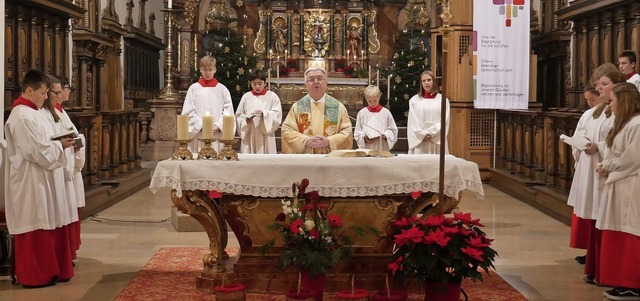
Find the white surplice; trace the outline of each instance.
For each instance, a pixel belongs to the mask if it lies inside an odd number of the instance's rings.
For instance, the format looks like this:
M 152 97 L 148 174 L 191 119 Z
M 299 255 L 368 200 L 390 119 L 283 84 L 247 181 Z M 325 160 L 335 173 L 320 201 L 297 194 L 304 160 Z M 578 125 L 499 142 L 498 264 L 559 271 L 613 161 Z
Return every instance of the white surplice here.
M 67 158 L 67 163 L 65 167 L 66 172 L 71 174 L 71 181 L 75 195 L 75 199 L 77 207 L 80 208 L 85 206 L 85 193 L 82 174 L 82 170 L 86 161 L 86 140 L 84 134 L 79 134 L 77 129 L 66 112 L 63 108 L 62 112 L 56 110 L 56 112 L 60 118 L 60 123 L 63 129 L 72 130 L 78 134 L 78 138 L 80 138 L 83 146 L 76 152 L 73 146 L 65 149 L 65 151 Z
M 397 141 L 398 131 L 395 121 L 390 111 L 384 107 L 378 112 L 370 112 L 366 106 L 358 112 L 354 132 L 354 138 L 356 141 L 359 148 L 372 149 L 380 151 L 387 151 L 391 150 Z M 369 143 L 365 143 L 365 136 L 371 138 L 377 138 Z M 386 137 L 386 140 L 380 139 L 381 133 Z
M 65 196 L 54 183 L 54 171 L 62 172 L 62 168 L 66 162 L 66 157 L 61 142 L 50 140 L 53 130 L 42 112 L 24 105 L 17 105 L 12 111 L 5 125 L 5 132 L 7 144 L 7 159 L 5 169 L 5 187 L 6 215 L 10 234 L 21 234 L 40 229 L 49 230 L 73 222 L 72 216 L 64 215 L 64 209 L 58 203 L 58 199 Z M 77 209 L 75 219 L 77 221 Z
M 614 116 L 607 117 L 604 112 L 597 118 L 593 118 L 593 112 L 598 108 L 597 106 L 590 109 L 583 114 L 580 119 L 576 130 L 574 136 L 581 135 L 600 146 L 595 154 L 589 155 L 582 151 L 575 149 L 573 150 L 576 162 L 574 174 L 567 203 L 574 208 L 574 214 L 579 217 L 585 219 L 596 219 L 598 208 L 601 197 L 601 193 L 603 182 L 595 170 L 603 157 L 606 138 L 613 125 Z
M 189 144 L 189 150 L 193 153 L 197 153 L 203 145 L 198 139 L 202 137 L 202 116 L 208 113 L 213 116 L 215 126 L 222 130 L 222 115 L 234 115 L 233 105 L 229 91 L 222 83 L 218 83 L 215 87 L 204 87 L 199 83 L 196 82 L 190 86 L 186 94 L 181 114 L 184 115 L 189 115 L 189 137 L 194 140 Z M 223 144 L 216 141 L 212 145 L 213 149 L 219 152 Z M 214 133 L 214 138 L 222 139 L 222 132 Z M 234 124 L 234 134 L 235 132 L 235 122 Z
M 610 172 L 604 184 L 596 223 L 596 227 L 601 230 L 621 231 L 640 237 L 640 203 L 638 199 L 640 192 L 640 116 L 635 115 L 623 128 L 617 135 L 611 148 L 606 148 L 603 161 L 601 162 L 602 166 Z
M 625 82 L 630 83 L 636 86 L 636 87 L 640 92 L 640 74 L 638 74 L 636 73 Z
M 434 99 L 425 98 L 418 94 L 413 96 L 409 101 L 407 132 L 407 136 L 409 149 L 408 154 L 440 154 L 440 148 L 441 106 L 442 96 L 439 92 Z M 447 140 L 450 121 L 450 105 L 448 99 L 446 100 L 446 126 L 444 140 L 445 138 L 445 154 L 449 154 Z M 432 135 L 431 139 L 426 141 L 423 139 L 428 135 Z
M 236 111 L 236 117 L 238 132 L 241 139 L 240 153 L 267 154 L 276 154 L 277 152 L 275 133 L 279 127 L 282 121 L 282 111 L 280 99 L 275 92 L 267 91 L 265 95 L 255 95 L 250 91 L 243 95 Z M 257 110 L 261 110 L 263 115 L 253 117 L 251 123 L 247 122 L 247 118 L 240 115 L 250 115 Z

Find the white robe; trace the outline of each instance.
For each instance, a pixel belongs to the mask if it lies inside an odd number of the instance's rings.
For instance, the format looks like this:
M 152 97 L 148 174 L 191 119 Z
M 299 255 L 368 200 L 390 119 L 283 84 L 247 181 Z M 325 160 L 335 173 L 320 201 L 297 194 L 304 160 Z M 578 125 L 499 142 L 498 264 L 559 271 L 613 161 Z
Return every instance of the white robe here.
M 636 86 L 636 87 L 640 92 L 640 74 L 635 73 L 631 78 L 630 78 L 625 82 L 630 83 Z
M 52 230 L 59 226 L 73 222 L 71 217 L 60 214 L 62 210 L 57 202 L 59 195 L 53 181 L 53 173 L 56 169 L 60 171 L 66 162 L 66 158 L 61 142 L 50 140 L 52 130 L 42 111 L 23 105 L 17 105 L 12 111 L 5 125 L 5 131 L 7 146 L 5 172 L 5 191 L 6 215 L 10 234 L 21 234 L 40 229 L 47 230 Z M 74 219 L 77 220 L 77 211 Z
M 265 95 L 255 96 L 250 91 L 243 95 L 236 111 L 236 117 L 238 132 L 241 139 L 240 153 L 267 154 L 276 154 L 277 152 L 275 133 L 279 127 L 282 121 L 282 111 L 280 99 L 277 94 L 271 91 L 267 91 Z M 251 123 L 247 123 L 247 118 L 241 117 L 241 114 L 250 115 L 257 110 L 262 110 L 262 116 L 254 116 Z
M 198 139 L 202 137 L 202 116 L 208 112 L 214 119 L 214 125 L 221 130 L 223 129 L 222 122 L 222 115 L 234 115 L 233 105 L 229 91 L 222 83 L 218 83 L 215 87 L 204 87 L 199 83 L 196 82 L 190 86 L 186 94 L 181 114 L 184 115 L 189 115 L 189 138 L 194 140 L 189 145 L 189 150 L 196 155 L 203 145 Z M 218 142 L 214 142 L 211 147 L 219 153 L 223 144 Z M 222 139 L 222 132 L 214 133 L 214 138 L 218 139 Z M 234 124 L 234 134 L 235 132 L 235 122 Z
M 603 182 L 596 171 L 597 166 L 602 159 L 604 152 L 604 147 L 590 156 L 584 152 L 574 149 L 574 155 L 576 159 L 575 170 L 567 203 L 574 208 L 574 214 L 579 217 L 585 219 L 596 219 L 598 208 L 601 198 L 601 193 Z M 582 135 L 591 141 L 602 146 L 606 143 L 606 137 L 613 126 L 614 116 L 607 118 L 604 112 L 596 119 L 593 118 L 593 113 L 597 108 L 597 106 L 590 109 L 583 114 L 578 123 L 574 136 Z
M 407 136 L 409 148 L 408 154 L 436 154 L 440 153 L 441 104 L 442 96 L 439 92 L 434 99 L 430 99 L 424 98 L 420 95 L 414 95 L 409 101 L 409 105 L 407 131 Z M 446 126 L 444 138 L 445 140 L 445 154 L 449 154 L 447 139 L 450 121 L 450 105 L 448 99 L 446 101 Z M 423 140 L 428 133 L 433 137 L 429 140 L 425 141 Z
M 67 158 L 67 163 L 65 167 L 66 172 L 71 174 L 71 181 L 75 195 L 75 199 L 77 207 L 80 208 L 85 206 L 85 193 L 82 174 L 82 170 L 86 161 L 86 140 L 84 134 L 79 134 L 77 129 L 66 112 L 63 108 L 62 112 L 56 110 L 56 112 L 60 118 L 60 123 L 65 130 L 72 130 L 78 134 L 78 138 L 82 139 L 82 147 L 76 152 L 73 146 L 65 149 L 65 151 Z
M 387 151 L 391 150 L 397 141 L 398 131 L 395 121 L 390 111 L 383 107 L 380 112 L 371 112 L 365 107 L 358 112 L 354 132 L 354 138 L 359 148 L 372 149 L 380 151 Z M 380 133 L 384 134 L 387 140 L 384 140 L 379 138 L 369 143 L 365 143 L 365 136 L 371 138 L 380 137 Z
M 601 230 L 621 231 L 640 237 L 640 203 L 637 198 L 640 194 L 640 148 L 640 116 L 634 116 L 617 135 L 611 148 L 607 148 L 604 155 L 604 159 L 601 163 L 604 168 L 610 171 L 604 185 L 596 223 L 596 227 Z

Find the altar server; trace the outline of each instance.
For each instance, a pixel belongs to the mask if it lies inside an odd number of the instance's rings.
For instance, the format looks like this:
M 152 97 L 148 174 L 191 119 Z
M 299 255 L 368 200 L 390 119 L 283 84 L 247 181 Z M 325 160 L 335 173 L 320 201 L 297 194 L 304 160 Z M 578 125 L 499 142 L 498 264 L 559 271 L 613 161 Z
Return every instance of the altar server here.
M 615 116 L 615 123 L 613 129 L 607 138 L 604 159 L 597 169 L 599 174 L 606 179 L 603 188 L 596 226 L 601 232 L 600 264 L 599 279 L 601 283 L 614 287 L 614 289 L 604 292 L 605 297 L 614 300 L 640 300 L 640 251 L 640 203 L 637 198 L 640 193 L 640 128 L 640 94 L 634 84 L 624 83 L 614 87 L 612 95 L 611 108 Z
M 250 81 L 252 90 L 243 95 L 236 111 L 236 117 L 238 130 L 241 140 L 240 153 L 267 154 L 277 154 L 275 134 L 282 121 L 282 111 L 280 99 L 276 93 L 269 91 L 266 87 L 266 73 L 263 71 L 250 72 Z
M 346 108 L 341 102 L 326 93 L 327 87 L 327 71 L 319 67 L 311 67 L 305 71 L 305 84 L 308 94 L 293 104 L 282 126 L 282 152 L 298 154 L 306 153 L 325 154 L 336 149 L 351 149 L 353 144 L 352 127 Z
M 439 92 L 439 87 L 435 81 L 435 77 L 431 71 L 424 71 L 420 77 L 421 84 L 419 94 L 414 95 L 409 101 L 409 106 L 407 126 L 407 136 L 409 147 L 408 154 L 436 154 L 440 153 L 440 144 L 445 142 L 445 154 L 449 154 L 447 140 L 450 121 L 450 105 L 448 99 L 443 100 L 442 96 Z M 445 128 L 444 141 L 441 141 L 441 102 L 446 101 L 446 124 Z
M 194 140 L 189 144 L 189 150 L 194 153 L 198 152 L 203 145 L 197 138 L 202 138 L 202 115 L 212 115 L 214 120 L 213 133 L 213 137 L 219 139 L 223 138 L 221 134 L 223 120 L 222 115 L 234 115 L 233 106 L 229 90 L 214 77 L 216 70 L 216 58 L 206 55 L 200 59 L 200 70 L 202 77 L 195 83 L 190 86 L 186 94 L 181 114 L 184 115 L 189 115 L 189 137 Z M 216 151 L 220 151 L 222 144 L 216 141 L 211 144 Z M 233 131 L 235 134 L 235 123 Z
M 635 50 L 628 49 L 621 52 L 618 56 L 618 65 L 619 69 L 625 76 L 627 82 L 635 85 L 640 92 L 640 75 L 636 71 L 636 62 L 637 58 Z
M 354 137 L 359 148 L 372 149 L 380 151 L 388 151 L 392 149 L 397 139 L 398 129 L 391 112 L 380 104 L 381 92 L 377 86 L 369 85 L 364 91 L 364 96 L 367 103 L 367 106 L 358 112 L 354 132 Z
M 15 272 L 18 282 L 27 287 L 39 287 L 52 285 L 59 281 L 69 280 L 73 275 L 73 271 L 67 231 L 63 226 L 72 222 L 72 217 L 65 215 L 59 204 L 60 191 L 53 181 L 54 170 L 60 170 L 66 162 L 65 149 L 74 145 L 74 140 L 69 137 L 51 141 L 51 126 L 44 111 L 40 110 L 47 96 L 49 82 L 46 76 L 40 70 L 30 70 L 24 76 L 21 96 L 15 100 L 12 110 L 5 124 L 5 130 L 7 145 L 7 158 L 5 172 L 5 190 L 6 214 L 9 231 L 14 236 L 15 256 Z

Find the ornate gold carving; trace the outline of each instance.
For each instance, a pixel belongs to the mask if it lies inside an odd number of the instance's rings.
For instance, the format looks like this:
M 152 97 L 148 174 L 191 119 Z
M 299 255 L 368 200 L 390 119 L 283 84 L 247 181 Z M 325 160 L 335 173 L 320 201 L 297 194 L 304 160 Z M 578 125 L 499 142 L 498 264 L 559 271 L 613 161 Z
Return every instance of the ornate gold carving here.
M 304 45 L 303 49 L 313 57 L 324 57 L 328 49 L 329 43 L 330 17 L 334 12 L 331 10 L 313 9 L 315 10 L 309 10 L 304 12 Z
M 273 32 L 272 36 L 273 46 L 272 48 L 275 54 L 282 55 L 284 56 L 287 45 L 287 23 L 286 19 L 282 16 L 277 16 L 273 18 L 272 27 L 272 32 Z
M 377 23 L 375 22 L 376 18 L 377 11 L 375 10 L 370 10 L 367 17 L 368 17 L 369 23 L 369 28 L 368 32 L 369 34 L 368 38 L 369 46 L 369 50 L 368 48 L 369 53 L 378 53 L 380 50 L 380 46 L 381 46 L 380 42 L 378 38 L 378 34 L 376 29 L 377 27 Z
M 266 48 L 265 44 L 266 36 L 266 27 L 265 29 L 266 20 L 268 12 L 264 10 L 260 10 L 259 13 L 259 27 L 254 44 L 254 50 L 258 53 L 266 53 Z
M 195 12 L 201 1 L 202 0 L 187 0 L 183 7 L 183 13 L 187 23 L 191 24 L 194 22 Z

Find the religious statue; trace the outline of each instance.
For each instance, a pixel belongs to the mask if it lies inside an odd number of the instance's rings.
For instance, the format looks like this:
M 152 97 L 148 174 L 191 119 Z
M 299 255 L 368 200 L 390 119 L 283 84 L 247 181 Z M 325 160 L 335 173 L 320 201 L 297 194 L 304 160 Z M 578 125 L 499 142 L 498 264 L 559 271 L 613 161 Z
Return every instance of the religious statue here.
M 312 56 L 315 57 L 324 57 L 325 53 L 324 46 L 327 42 L 324 36 L 324 25 L 321 19 L 319 17 L 314 19 L 312 25 L 313 30 L 311 33 L 313 36 L 312 41 L 315 47 Z
M 348 48 L 350 55 L 351 56 L 356 57 L 359 52 L 360 54 L 361 36 L 361 30 L 362 26 L 358 27 L 356 25 L 352 25 L 349 27 L 348 34 L 349 48 Z
M 287 42 L 285 30 L 282 26 L 276 26 L 274 34 L 274 40 L 273 45 L 274 43 L 275 52 L 278 54 L 284 54 L 286 47 Z

